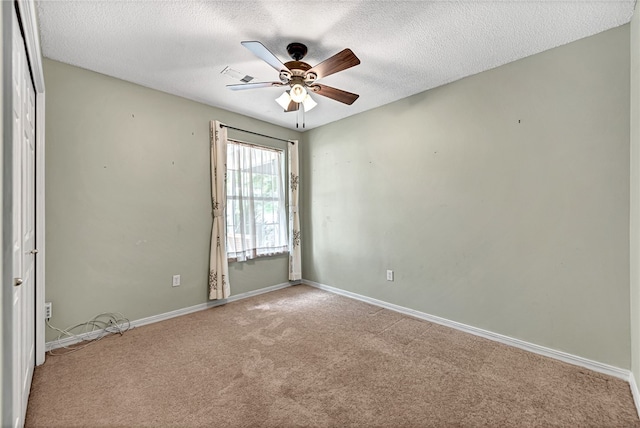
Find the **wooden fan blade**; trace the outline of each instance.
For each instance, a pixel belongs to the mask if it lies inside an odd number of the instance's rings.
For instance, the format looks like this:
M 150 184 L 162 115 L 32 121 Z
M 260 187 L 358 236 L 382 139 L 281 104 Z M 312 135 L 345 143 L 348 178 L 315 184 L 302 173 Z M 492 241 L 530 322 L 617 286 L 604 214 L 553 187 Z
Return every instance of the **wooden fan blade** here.
M 307 72 L 312 72 L 316 74 L 318 79 L 319 79 L 360 64 L 360 60 L 356 56 L 350 49 L 344 49 L 344 50 L 329 58 L 312 68 Z
M 233 90 L 242 90 L 269 87 L 280 86 L 284 85 L 280 82 L 254 82 L 256 83 L 239 84 L 227 85 L 226 88 Z
M 299 103 L 297 103 L 293 101 L 291 101 L 285 112 L 289 112 L 296 111 L 299 109 Z
M 314 84 L 311 88 L 315 94 L 324 96 L 349 105 L 353 104 L 359 97 L 359 95 L 325 85 L 318 84 Z
M 290 70 L 271 52 L 260 42 L 256 41 L 244 41 L 240 43 L 248 49 L 255 55 L 259 58 L 266 62 L 275 69 L 279 72 L 283 70 Z

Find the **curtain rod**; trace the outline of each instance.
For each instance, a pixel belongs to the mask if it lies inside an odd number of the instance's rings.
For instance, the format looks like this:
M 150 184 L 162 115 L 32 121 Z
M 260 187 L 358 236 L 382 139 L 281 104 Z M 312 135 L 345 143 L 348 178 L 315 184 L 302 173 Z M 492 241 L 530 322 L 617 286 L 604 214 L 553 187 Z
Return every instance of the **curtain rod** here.
M 227 124 L 220 124 L 221 127 L 226 127 L 226 128 L 238 131 L 255 135 L 272 139 L 290 143 L 295 144 L 294 141 L 288 140 L 283 139 L 266 135 L 234 127 L 226 125 Z

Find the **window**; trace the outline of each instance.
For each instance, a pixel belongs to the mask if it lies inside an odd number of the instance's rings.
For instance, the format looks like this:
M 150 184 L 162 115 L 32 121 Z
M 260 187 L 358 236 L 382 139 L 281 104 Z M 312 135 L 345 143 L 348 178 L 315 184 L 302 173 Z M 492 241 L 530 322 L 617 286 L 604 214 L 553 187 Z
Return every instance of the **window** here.
M 258 257 L 286 253 L 288 249 L 287 228 L 285 208 L 284 150 L 258 146 L 233 140 L 228 140 L 227 157 L 227 254 L 230 261 L 242 261 Z

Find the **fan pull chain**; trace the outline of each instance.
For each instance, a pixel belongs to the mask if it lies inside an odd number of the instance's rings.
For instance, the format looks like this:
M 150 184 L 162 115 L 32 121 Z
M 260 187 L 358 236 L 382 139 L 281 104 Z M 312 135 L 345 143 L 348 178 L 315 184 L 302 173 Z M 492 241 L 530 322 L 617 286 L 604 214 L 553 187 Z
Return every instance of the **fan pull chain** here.
M 296 128 L 299 128 L 300 116 L 301 113 L 302 115 L 302 127 L 304 130 L 305 126 L 305 115 L 304 108 L 299 105 L 301 104 L 298 104 L 298 108 L 296 112 Z

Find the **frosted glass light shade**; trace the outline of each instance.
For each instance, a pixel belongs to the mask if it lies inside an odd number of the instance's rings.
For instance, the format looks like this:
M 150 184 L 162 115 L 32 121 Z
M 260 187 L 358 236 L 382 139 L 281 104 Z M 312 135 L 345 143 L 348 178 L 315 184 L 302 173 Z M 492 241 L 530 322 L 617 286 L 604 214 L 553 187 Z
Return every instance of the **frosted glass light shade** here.
M 294 84 L 291 89 L 290 94 L 291 100 L 297 103 L 302 103 L 306 96 L 307 96 L 307 92 L 305 88 L 300 84 Z
M 287 110 L 291 100 L 291 98 L 287 92 L 286 91 L 282 93 L 282 95 L 275 100 L 284 110 Z
M 288 91 L 284 91 L 275 101 L 285 110 L 287 110 L 291 102 L 291 101 L 295 101 Z M 308 93 L 304 97 L 303 101 L 299 102 L 303 106 L 305 113 L 317 106 L 317 102 L 312 99 Z
M 318 104 L 309 96 L 311 95 L 307 94 L 302 103 L 304 108 L 304 111 L 307 112 L 314 108 Z

